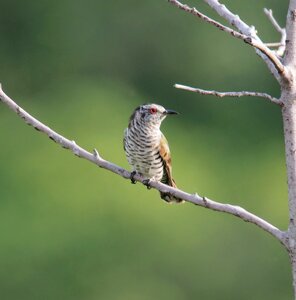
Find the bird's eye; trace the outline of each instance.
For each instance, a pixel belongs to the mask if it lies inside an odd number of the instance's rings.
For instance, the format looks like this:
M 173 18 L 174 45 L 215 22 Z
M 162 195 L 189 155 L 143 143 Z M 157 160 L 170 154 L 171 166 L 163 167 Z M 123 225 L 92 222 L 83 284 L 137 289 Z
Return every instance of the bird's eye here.
M 155 114 L 157 111 L 157 109 L 153 107 L 152 108 L 151 107 L 149 111 L 151 114 Z

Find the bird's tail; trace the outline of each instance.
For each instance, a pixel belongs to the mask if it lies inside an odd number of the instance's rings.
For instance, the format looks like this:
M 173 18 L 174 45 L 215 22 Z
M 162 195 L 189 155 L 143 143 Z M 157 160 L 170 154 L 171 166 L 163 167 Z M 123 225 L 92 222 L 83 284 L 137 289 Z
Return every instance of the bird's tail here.
M 161 198 L 167 202 L 168 203 L 173 203 L 177 204 L 184 203 L 184 200 L 181 199 L 173 196 L 167 193 L 161 192 L 160 193 Z M 170 182 L 165 183 L 172 187 L 177 188 L 176 184 L 173 178 L 169 181 Z

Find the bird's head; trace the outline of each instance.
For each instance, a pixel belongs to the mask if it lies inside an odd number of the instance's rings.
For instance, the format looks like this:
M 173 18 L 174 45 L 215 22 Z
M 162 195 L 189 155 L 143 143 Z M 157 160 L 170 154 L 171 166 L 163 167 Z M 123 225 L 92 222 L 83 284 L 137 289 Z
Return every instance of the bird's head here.
M 179 113 L 173 110 L 167 109 L 166 109 L 160 105 L 154 104 L 143 104 L 135 109 L 130 119 L 130 122 L 134 120 L 144 123 L 148 126 L 150 125 L 155 126 L 160 126 L 161 122 L 165 119 L 167 115 L 174 115 Z

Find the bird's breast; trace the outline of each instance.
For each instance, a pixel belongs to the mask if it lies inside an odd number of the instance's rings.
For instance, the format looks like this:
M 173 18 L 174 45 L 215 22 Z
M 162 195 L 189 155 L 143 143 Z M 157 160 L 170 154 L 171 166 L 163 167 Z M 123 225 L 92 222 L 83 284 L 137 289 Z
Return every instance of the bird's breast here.
M 150 133 L 137 131 L 138 130 L 128 128 L 125 132 L 124 142 L 124 146 L 128 162 L 132 166 L 134 170 L 140 173 L 145 177 L 150 178 L 154 177 L 157 180 L 161 180 L 163 173 L 163 162 L 160 156 L 159 151 L 161 132 Z

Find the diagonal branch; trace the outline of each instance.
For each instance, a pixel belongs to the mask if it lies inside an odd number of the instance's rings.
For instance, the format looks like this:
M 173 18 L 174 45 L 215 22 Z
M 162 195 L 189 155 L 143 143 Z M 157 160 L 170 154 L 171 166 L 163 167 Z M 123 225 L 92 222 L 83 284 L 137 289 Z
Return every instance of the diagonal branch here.
M 254 27 L 248 25 L 241 20 L 238 15 L 233 14 L 226 6 L 220 3 L 216 0 L 203 0 L 231 25 L 236 27 L 240 31 L 238 32 L 217 22 L 198 11 L 196 8 L 192 8 L 176 0 L 169 0 L 167 1 L 179 8 L 200 18 L 237 38 L 241 39 L 248 44 L 254 47 L 256 52 L 264 61 L 267 65 L 270 71 L 275 77 L 280 84 L 283 81 L 288 81 L 291 76 L 290 72 L 285 68 L 281 61 L 274 52 L 267 47 L 260 39 L 257 35 L 257 33 Z
M 229 92 L 220 92 L 213 90 L 207 90 L 201 89 L 179 84 L 175 84 L 174 87 L 180 89 L 198 93 L 204 95 L 211 95 L 219 97 L 241 97 L 245 96 L 250 97 L 258 97 L 266 99 L 275 104 L 282 106 L 283 104 L 280 99 L 275 98 L 270 95 L 266 93 L 254 92 L 249 91 Z
M 79 146 L 75 142 L 68 139 L 53 130 L 39 121 L 28 113 L 18 105 L 10 98 L 6 95 L 0 85 L 0 100 L 12 110 L 29 125 L 32 126 L 39 131 L 45 134 L 52 140 L 64 148 L 71 150 L 76 156 L 83 158 L 95 164 L 100 167 L 122 176 L 123 178 L 130 179 L 131 173 L 124 169 L 102 158 L 96 149 L 91 153 Z M 286 233 L 259 217 L 251 213 L 240 207 L 228 204 L 223 204 L 198 195 L 199 194 L 191 194 L 156 181 L 150 181 L 149 185 L 159 191 L 170 194 L 176 197 L 200 206 L 216 211 L 227 213 L 235 216 L 243 220 L 254 224 L 269 233 L 287 247 Z M 133 177 L 136 180 L 143 183 L 144 178 L 137 174 Z
M 222 4 L 217 0 L 204 0 L 213 10 L 230 24 L 235 27 L 241 32 L 241 33 L 254 38 L 260 41 L 259 36 L 258 38 L 256 30 L 254 26 L 250 26 L 243 21 L 241 20 L 239 16 L 234 14 L 223 4 Z

